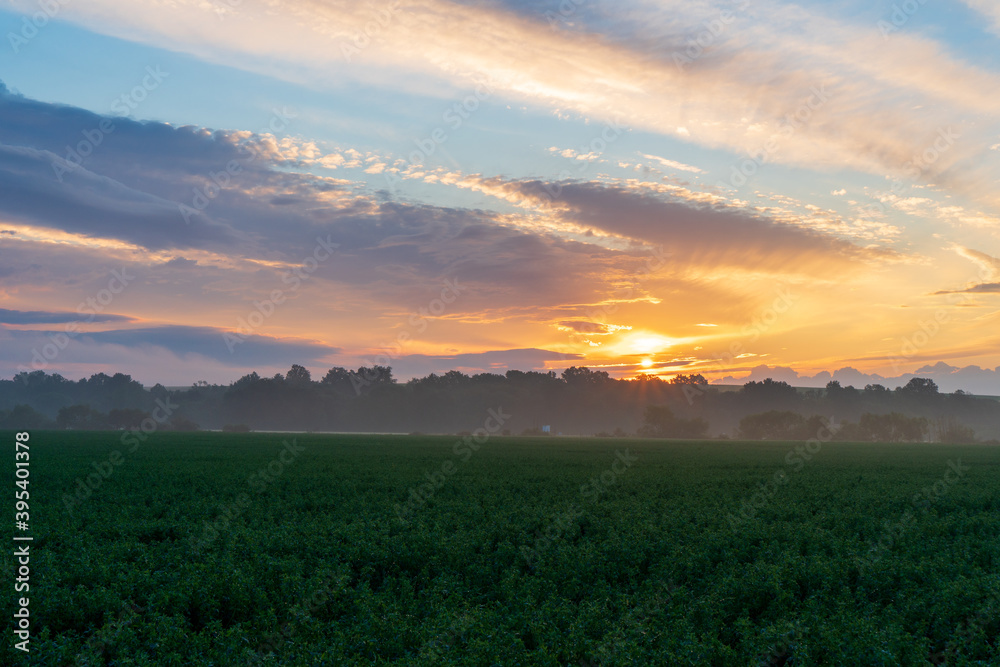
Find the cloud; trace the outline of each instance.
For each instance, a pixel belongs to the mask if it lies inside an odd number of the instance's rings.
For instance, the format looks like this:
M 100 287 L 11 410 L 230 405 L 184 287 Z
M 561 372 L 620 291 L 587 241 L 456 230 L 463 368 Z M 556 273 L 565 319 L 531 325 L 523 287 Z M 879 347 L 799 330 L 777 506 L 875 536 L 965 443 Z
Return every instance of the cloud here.
M 180 248 L 198 245 L 219 247 L 237 240 L 234 232 L 197 218 L 193 224 L 186 224 L 177 204 L 150 194 L 132 189 L 113 179 L 93 173 L 83 168 L 76 168 L 61 175 L 53 168 L 67 166 L 54 154 L 28 147 L 0 145 L 0 198 L 3 212 L 8 218 L 91 236 L 124 240 L 152 248 Z
M 174 375 L 171 363 L 186 369 L 189 374 L 199 373 L 199 364 L 204 371 L 227 369 L 230 377 L 235 370 L 278 366 L 289 367 L 294 363 L 314 363 L 340 350 L 316 341 L 255 335 L 246 336 L 242 343 L 233 344 L 231 353 L 223 336 L 226 331 L 217 328 L 168 325 L 154 327 L 89 332 L 70 335 L 61 330 L 20 330 L 0 329 L 0 371 L 5 370 L 12 375 L 22 369 L 68 374 L 82 367 L 115 368 L 134 375 L 138 372 L 161 382 L 166 381 L 156 375 Z M 150 364 L 143 364 L 144 355 L 150 359 Z M 54 343 L 60 350 L 54 354 Z
M 133 320 L 129 316 L 110 314 L 91 314 L 83 315 L 73 312 L 20 311 L 0 308 L 0 324 L 28 325 L 33 324 L 53 324 L 77 322 L 96 322 L 100 323 L 111 322 L 124 322 Z
M 17 222 L 20 228 L 15 240 L 23 250 L 26 240 L 117 249 L 118 254 L 148 250 L 164 258 L 157 273 L 171 275 L 185 267 L 206 290 L 210 271 L 225 268 L 236 283 L 247 281 L 247 272 L 268 271 L 273 287 L 287 288 L 287 274 L 309 260 L 319 237 L 339 245 L 335 259 L 320 264 L 310 278 L 343 296 L 399 308 L 422 306 L 446 278 L 459 276 L 474 288 L 452 308 L 459 312 L 524 305 L 525 296 L 538 305 L 602 301 L 613 288 L 606 281 L 607 270 L 626 271 L 638 255 L 599 247 L 546 230 L 511 225 L 511 217 L 492 212 L 387 201 L 358 184 L 295 170 L 319 155 L 310 148 L 290 150 L 283 140 L 242 131 L 217 131 L 102 116 L 71 107 L 40 102 L 0 92 L 0 218 Z M 71 168 L 58 156 L 100 129 L 112 127 L 88 153 L 82 165 Z M 62 262 L 44 261 L 47 273 L 59 274 Z M 343 152 L 360 160 L 362 153 L 348 148 Z M 212 288 L 201 299 L 206 302 L 219 292 Z M 197 192 L 204 207 L 195 212 Z M 189 206 L 189 216 L 182 215 L 180 205 Z M 31 252 L 52 256 L 33 245 Z M 11 260 L 26 266 L 21 256 Z
M 632 326 L 619 325 L 586 321 L 561 321 L 556 324 L 560 329 L 582 334 L 597 335 L 609 335 L 621 330 L 630 330 Z
M 963 293 L 1000 293 L 1000 283 L 980 283 L 964 289 L 952 290 L 941 290 L 933 293 L 936 295 Z
M 440 91 L 442 80 L 456 90 L 471 90 L 484 81 L 500 96 L 553 111 L 571 112 L 589 119 L 613 121 L 743 155 L 760 153 L 774 137 L 779 145 L 768 153 L 769 161 L 818 169 L 845 168 L 943 183 L 974 193 L 991 177 L 967 161 L 983 151 L 982 131 L 995 119 L 1000 100 L 1000 78 L 953 57 L 940 43 L 924 36 L 900 32 L 885 41 L 873 25 L 840 20 L 794 4 L 762 2 L 737 10 L 708 47 L 690 56 L 691 35 L 732 7 L 730 2 L 673 0 L 609 13 L 601 7 L 577 8 L 572 21 L 552 26 L 536 5 L 464 3 L 441 0 L 402 0 L 388 10 L 342 0 L 246 0 L 226 17 L 226 30 L 219 30 L 215 5 L 197 0 L 140 4 L 109 0 L 68 6 L 60 15 L 100 32 L 154 44 L 209 60 L 310 84 L 361 81 L 413 92 Z M 948 127 L 958 129 L 963 139 L 914 172 L 914 164 Z M 379 29 L 374 36 L 365 31 L 377 18 Z
M 978 12 L 989 21 L 988 29 L 996 34 L 1000 35 L 1000 6 L 993 0 L 962 0 L 967 6 Z
M 668 168 L 696 173 L 705 173 L 703 169 L 657 156 L 643 153 L 640 153 L 641 156 L 655 161 Z
M 956 245 L 952 248 L 956 253 L 970 261 L 978 267 L 978 278 L 984 282 L 976 283 L 960 289 L 942 290 L 933 293 L 937 295 L 964 293 L 1000 293 L 1000 281 L 996 281 L 1000 276 L 1000 259 L 978 250 Z
M 534 180 L 506 180 L 498 178 L 468 177 L 463 185 L 512 201 L 536 207 L 564 222 L 663 246 L 671 253 L 670 262 L 674 266 L 733 267 L 770 273 L 805 273 L 822 276 L 856 267 L 865 259 L 886 258 L 890 253 L 862 248 L 830 235 L 772 221 L 739 208 L 701 205 L 667 196 L 659 196 L 622 187 L 590 182 L 567 182 L 551 183 Z
M 502 374 L 509 370 L 548 370 L 552 362 L 558 362 L 566 367 L 578 364 L 584 357 L 578 354 L 567 354 L 536 348 L 522 348 L 524 349 L 499 350 L 475 353 L 435 356 L 415 354 L 402 356 L 392 361 L 394 376 L 402 378 L 422 377 L 432 373 L 440 374 L 452 370 L 459 370 L 467 374 L 484 373 L 495 373 Z

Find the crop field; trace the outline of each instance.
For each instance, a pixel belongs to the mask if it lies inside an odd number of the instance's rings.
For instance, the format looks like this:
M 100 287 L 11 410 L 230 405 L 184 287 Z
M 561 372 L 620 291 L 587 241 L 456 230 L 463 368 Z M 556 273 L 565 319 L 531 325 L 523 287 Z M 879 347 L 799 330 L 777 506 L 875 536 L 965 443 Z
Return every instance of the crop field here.
M 18 594 L 31 597 L 31 653 L 15 651 L 10 629 L 0 661 L 12 665 L 640 665 L 797 666 L 1000 665 L 1000 449 L 987 446 L 543 438 L 286 434 L 158 433 L 134 442 L 116 432 L 31 432 L 31 592 L 8 595 L 4 614 L 11 620 Z M 2 561 L 11 586 L 17 565 L 8 547 Z M 14 466 L 6 465 L 8 496 L 13 510 Z

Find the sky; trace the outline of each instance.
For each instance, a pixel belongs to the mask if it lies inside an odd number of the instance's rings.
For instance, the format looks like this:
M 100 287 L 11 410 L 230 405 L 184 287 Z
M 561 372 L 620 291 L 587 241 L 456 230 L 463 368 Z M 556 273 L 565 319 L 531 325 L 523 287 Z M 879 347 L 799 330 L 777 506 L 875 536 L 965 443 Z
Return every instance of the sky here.
M 145 384 L 228 383 L 253 370 L 267 376 L 301 363 L 318 379 L 332 366 L 390 365 L 399 379 L 456 369 L 469 373 L 592 367 L 620 378 L 700 373 L 715 383 L 774 377 L 805 386 L 902 382 L 918 373 L 943 387 L 1000 395 L 1000 6 L 991 0 L 783 2 L 763 0 L 554 1 L 336 0 L 0 0 L 0 378 L 37 369 L 74 379 L 100 372 L 126 372 Z

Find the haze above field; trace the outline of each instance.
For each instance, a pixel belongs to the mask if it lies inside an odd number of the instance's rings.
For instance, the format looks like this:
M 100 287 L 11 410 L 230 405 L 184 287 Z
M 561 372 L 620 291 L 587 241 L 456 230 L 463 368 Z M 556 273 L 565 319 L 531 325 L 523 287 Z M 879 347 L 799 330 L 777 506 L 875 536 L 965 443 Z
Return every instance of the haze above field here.
M 770 377 L 801 386 L 903 384 L 914 375 L 933 378 L 943 390 L 1000 395 L 1000 273 L 998 176 L 1000 172 L 1000 12 L 990 3 L 801 2 L 521 2 L 217 0 L 45 2 L 0 0 L 0 378 L 38 369 L 72 378 L 122 371 L 147 384 L 227 383 L 254 370 L 267 377 L 301 363 L 319 377 L 330 367 L 390 366 L 400 380 L 456 369 L 467 374 L 588 367 L 613 376 L 701 374 L 711 381 L 736 384 Z

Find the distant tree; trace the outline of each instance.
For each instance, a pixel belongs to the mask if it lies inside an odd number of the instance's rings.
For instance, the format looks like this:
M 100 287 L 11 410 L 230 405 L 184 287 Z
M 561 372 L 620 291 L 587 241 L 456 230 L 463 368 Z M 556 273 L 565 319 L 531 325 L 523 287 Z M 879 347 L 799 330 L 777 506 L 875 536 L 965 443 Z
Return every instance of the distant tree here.
M 862 414 L 858 424 L 862 435 L 865 440 L 881 442 L 910 442 L 923 440 L 928 428 L 928 422 L 926 418 L 920 417 L 908 417 L 899 413 L 894 412 L 887 414 L 878 414 L 866 413 Z
M 551 387 L 562 383 L 554 371 L 543 373 L 535 371 L 528 371 L 510 370 L 506 372 L 505 376 L 510 383 L 520 385 L 529 385 Z
M 227 424 L 222 427 L 223 432 L 244 433 L 250 432 L 250 428 L 245 424 Z
M 84 430 L 96 430 L 108 427 L 106 416 L 93 409 L 88 405 L 74 405 L 62 408 L 59 410 L 56 421 L 57 426 L 61 429 Z
M 290 385 L 299 386 L 309 385 L 312 381 L 310 371 L 301 365 L 296 364 L 291 366 L 290 370 L 286 374 L 285 379 Z
M 392 371 L 391 367 L 377 365 L 370 367 L 359 367 L 356 372 L 352 375 L 352 383 L 360 393 L 365 389 L 383 386 L 388 386 L 394 384 L 395 380 L 392 375 Z
M 446 372 L 441 378 L 444 385 L 451 386 L 462 386 L 468 383 L 471 378 L 457 370 L 453 370 Z
M 255 371 L 243 376 L 232 385 L 234 387 L 243 388 L 255 385 L 261 382 L 261 378 Z
M 745 416 L 740 422 L 738 431 L 740 438 L 759 440 L 782 440 L 801 439 L 806 427 L 806 419 L 798 413 L 784 410 L 773 410 L 762 413 Z
M 482 373 L 472 376 L 472 380 L 481 385 L 496 385 L 505 383 L 506 379 L 504 375 L 489 373 Z
M 770 378 L 760 381 L 752 381 L 745 383 L 740 393 L 749 398 L 770 401 L 786 399 L 794 399 L 798 397 L 796 389 L 787 383 L 782 381 L 776 381 Z
M 10 412 L 0 412 L 0 429 L 23 430 L 52 428 L 53 421 L 30 406 L 25 404 L 16 404 Z
M 707 385 L 708 383 L 707 379 L 700 374 L 694 374 L 688 375 L 680 374 L 670 379 L 670 384 L 675 385 Z
M 913 377 L 905 386 L 896 390 L 900 392 L 920 396 L 932 396 L 938 394 L 938 387 L 934 381 L 928 378 Z
M 668 406 L 648 405 L 644 412 L 643 423 L 638 432 L 641 437 L 668 438 L 689 438 L 696 439 L 705 437 L 708 429 L 708 423 L 702 418 L 684 419 L 676 417 Z
M 936 432 L 937 440 L 942 443 L 959 444 L 973 443 L 976 442 L 976 437 L 975 430 L 970 427 L 964 426 L 952 417 L 940 419 L 936 425 Z
M 835 408 L 842 409 L 851 406 L 857 402 L 861 397 L 861 393 L 854 387 L 850 385 L 842 387 L 838 381 L 830 381 L 826 386 L 824 393 L 826 398 Z
M 329 369 L 321 381 L 322 384 L 335 385 L 344 382 L 349 384 L 352 372 L 343 367 L 334 367 Z
M 586 367 L 571 367 L 562 372 L 562 378 L 569 386 L 593 386 L 607 383 L 611 379 L 609 375 L 606 371 L 592 371 Z
M 890 390 L 884 386 L 880 384 L 867 384 L 864 389 L 865 394 L 869 395 L 882 396 L 886 396 L 890 394 Z

